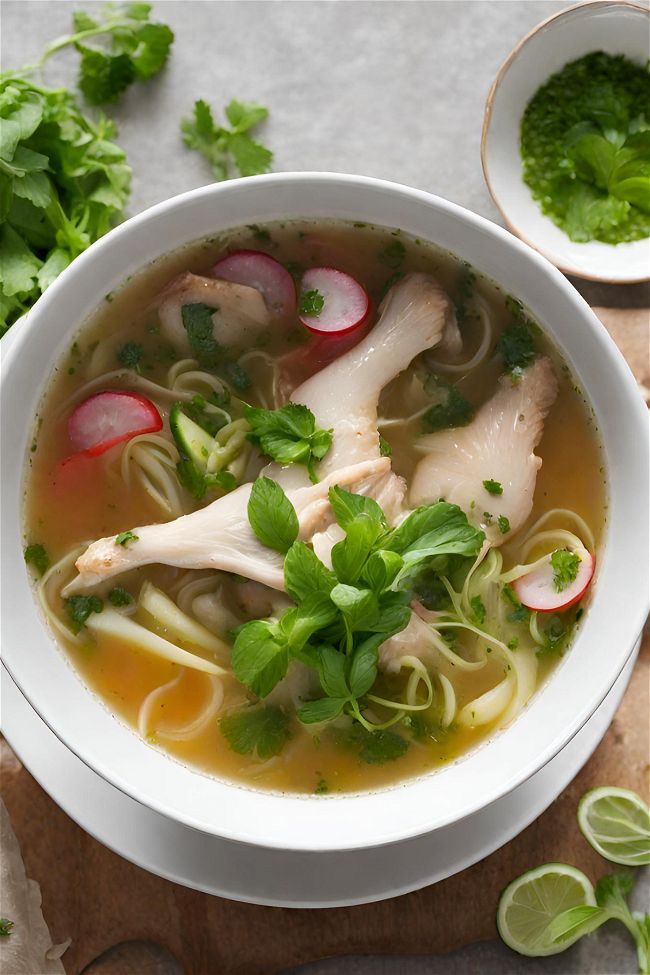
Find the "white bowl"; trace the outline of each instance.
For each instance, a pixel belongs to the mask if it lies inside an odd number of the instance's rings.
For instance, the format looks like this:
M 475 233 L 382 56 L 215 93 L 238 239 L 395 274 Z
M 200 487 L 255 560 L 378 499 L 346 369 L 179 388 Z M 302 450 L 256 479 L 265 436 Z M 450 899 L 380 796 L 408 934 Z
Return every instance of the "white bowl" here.
M 648 7 L 626 2 L 595 0 L 561 11 L 539 25 L 518 43 L 500 68 L 487 98 L 481 144 L 481 159 L 488 188 L 509 229 L 543 254 L 565 273 L 608 283 L 636 283 L 650 278 L 650 241 L 646 239 L 613 245 L 597 241 L 575 243 L 541 210 L 524 181 L 519 145 L 520 123 L 526 106 L 539 87 L 566 64 L 591 52 L 601 50 L 610 54 L 623 54 L 644 67 L 650 56 L 650 12 Z
M 280 849 L 324 851 L 356 849 L 399 841 L 458 821 L 510 792 L 555 756 L 580 729 L 604 699 L 628 659 L 646 616 L 648 562 L 644 548 L 648 467 L 645 450 L 647 428 L 645 408 L 632 375 L 609 335 L 571 285 L 542 257 L 504 230 L 448 201 L 396 184 L 362 177 L 295 173 L 249 178 L 197 189 L 158 205 L 121 225 L 79 257 L 55 282 L 29 314 L 4 357 L 1 383 L 3 487 L 2 520 L 2 630 L 5 666 L 36 711 L 71 751 L 118 789 L 171 819 L 222 837 Z M 100 300 L 148 261 L 189 242 L 233 227 L 293 217 L 346 219 L 397 227 L 455 253 L 522 300 L 559 346 L 591 400 L 605 448 L 609 495 L 608 523 L 593 601 L 569 654 L 514 724 L 460 761 L 431 774 L 368 795 L 310 797 L 264 793 L 199 774 L 150 747 L 110 713 L 86 687 L 52 637 L 37 610 L 22 555 L 22 507 L 24 464 L 38 402 L 54 365 Z

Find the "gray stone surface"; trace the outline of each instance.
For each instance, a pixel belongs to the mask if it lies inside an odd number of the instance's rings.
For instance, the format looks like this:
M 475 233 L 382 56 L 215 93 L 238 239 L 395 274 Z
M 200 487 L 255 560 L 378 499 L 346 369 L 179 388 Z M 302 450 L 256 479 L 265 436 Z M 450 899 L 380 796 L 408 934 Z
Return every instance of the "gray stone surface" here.
M 479 146 L 484 101 L 497 68 L 517 41 L 534 25 L 566 4 L 547 0 L 441 0 L 437 2 L 289 0 L 235 0 L 168 0 L 156 3 L 156 14 L 172 26 L 177 38 L 168 68 L 157 80 L 131 89 L 119 106 L 110 108 L 134 172 L 131 214 L 175 194 L 211 181 L 208 163 L 182 145 L 178 122 L 201 96 L 219 110 L 232 97 L 260 101 L 270 108 L 270 118 L 259 135 L 275 152 L 274 170 L 324 170 L 359 173 L 391 179 L 438 193 L 492 219 L 499 220 L 480 173 Z M 444 957 L 355 958 L 327 960 L 296 969 L 293 975 L 481 975 L 515 973 L 615 975 L 636 971 L 635 955 L 627 934 L 613 925 L 559 956 L 544 960 L 520 958 L 496 942 L 475 945 Z M 34 61 L 46 43 L 69 30 L 72 10 L 91 7 L 91 3 L 44 0 L 4 0 L 1 13 L 3 69 Z M 579 285 L 592 304 L 637 305 L 646 300 L 647 289 Z M 68 51 L 49 62 L 44 77 L 49 85 L 72 83 L 76 55 Z

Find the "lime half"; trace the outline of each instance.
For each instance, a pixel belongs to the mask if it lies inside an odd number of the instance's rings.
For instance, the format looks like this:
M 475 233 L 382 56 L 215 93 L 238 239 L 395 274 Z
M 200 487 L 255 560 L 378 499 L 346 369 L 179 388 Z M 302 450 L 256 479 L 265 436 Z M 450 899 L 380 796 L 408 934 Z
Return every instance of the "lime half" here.
M 508 946 L 522 955 L 533 956 L 546 956 L 562 952 L 578 938 L 564 940 L 559 944 L 552 942 L 547 935 L 549 924 L 560 913 L 571 908 L 585 905 L 596 906 L 593 886 L 584 873 L 569 865 L 558 863 L 549 863 L 527 872 L 516 879 L 504 890 L 499 902 L 497 914 L 497 924 L 500 936 Z
M 604 857 L 612 862 L 628 866 L 638 866 L 650 864 L 650 810 L 644 801 L 634 792 L 621 788 L 605 786 L 591 790 L 584 795 L 579 804 L 577 814 L 578 824 L 587 841 Z

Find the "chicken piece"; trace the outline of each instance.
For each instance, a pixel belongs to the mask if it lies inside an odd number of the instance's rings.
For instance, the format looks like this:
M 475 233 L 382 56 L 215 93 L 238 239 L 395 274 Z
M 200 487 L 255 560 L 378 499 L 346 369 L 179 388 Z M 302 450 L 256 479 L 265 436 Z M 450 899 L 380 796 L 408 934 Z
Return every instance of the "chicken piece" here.
M 117 545 L 115 535 L 93 542 L 75 563 L 80 574 L 63 590 L 65 595 L 96 584 L 123 572 L 146 564 L 159 563 L 190 569 L 217 569 L 237 573 L 276 589 L 284 589 L 283 556 L 261 544 L 251 529 L 247 514 L 247 507 L 252 487 L 250 482 L 197 511 L 166 523 L 133 528 L 134 539 Z M 329 509 L 328 490 L 331 485 L 355 485 L 375 476 L 384 476 L 391 466 L 388 458 L 380 458 L 340 469 L 318 483 L 287 493 L 299 518 L 300 536 L 305 540 L 322 527 Z
M 213 320 L 213 337 L 219 345 L 230 349 L 252 345 L 261 332 L 269 326 L 270 314 L 261 292 L 254 288 L 219 279 L 200 276 L 187 272 L 173 281 L 163 292 L 159 306 L 159 316 L 164 336 L 179 350 L 190 356 L 192 351 L 182 317 L 182 306 L 194 304 L 204 304 L 214 309 Z
M 360 343 L 294 390 L 291 401 L 309 406 L 321 428 L 334 430 L 332 447 L 319 466 L 319 476 L 325 476 L 343 465 L 380 457 L 377 423 L 377 405 L 382 388 L 404 370 L 417 355 L 438 343 L 443 335 L 451 310 L 451 303 L 439 284 L 431 276 L 413 272 L 393 286 L 380 306 L 380 318 L 372 330 Z
M 558 383 L 549 358 L 540 358 L 519 377 L 502 376 L 497 391 L 478 411 L 473 421 L 467 426 L 423 436 L 416 446 L 427 454 L 417 465 L 411 486 L 409 500 L 413 506 L 434 502 L 442 498 L 461 507 L 485 532 L 489 542 L 497 546 L 524 524 L 532 508 L 536 477 L 543 460 L 533 453 L 543 434 L 543 422 L 557 395 Z M 489 493 L 483 481 L 494 481 L 501 485 L 503 494 Z M 507 518 L 510 528 L 506 534 L 502 533 L 497 520 L 500 516 Z

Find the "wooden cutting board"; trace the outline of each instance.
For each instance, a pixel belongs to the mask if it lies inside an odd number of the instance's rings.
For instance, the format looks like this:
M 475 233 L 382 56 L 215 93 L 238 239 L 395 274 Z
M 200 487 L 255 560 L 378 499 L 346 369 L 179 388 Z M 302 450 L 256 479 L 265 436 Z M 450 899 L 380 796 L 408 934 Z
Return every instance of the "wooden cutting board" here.
M 506 883 L 524 870 L 552 859 L 574 863 L 594 879 L 605 871 L 605 864 L 580 835 L 574 818 L 578 799 L 587 789 L 604 784 L 625 786 L 647 796 L 650 743 L 649 726 L 650 636 L 648 632 L 627 693 L 604 740 L 580 774 L 543 815 L 504 848 L 456 876 L 424 890 L 376 904 L 323 911 L 295 910 L 245 905 L 198 893 L 158 878 L 125 861 L 90 837 L 59 809 L 7 749 L 0 768 L 3 796 L 22 849 L 28 875 L 41 883 L 43 909 L 54 943 L 73 938 L 63 961 L 69 975 L 178 975 L 268 975 L 321 957 L 354 954 L 436 954 L 497 935 L 494 920 L 498 896 Z M 648 389 L 648 314 L 646 309 L 627 310 L 595 309 L 625 353 L 640 383 Z

